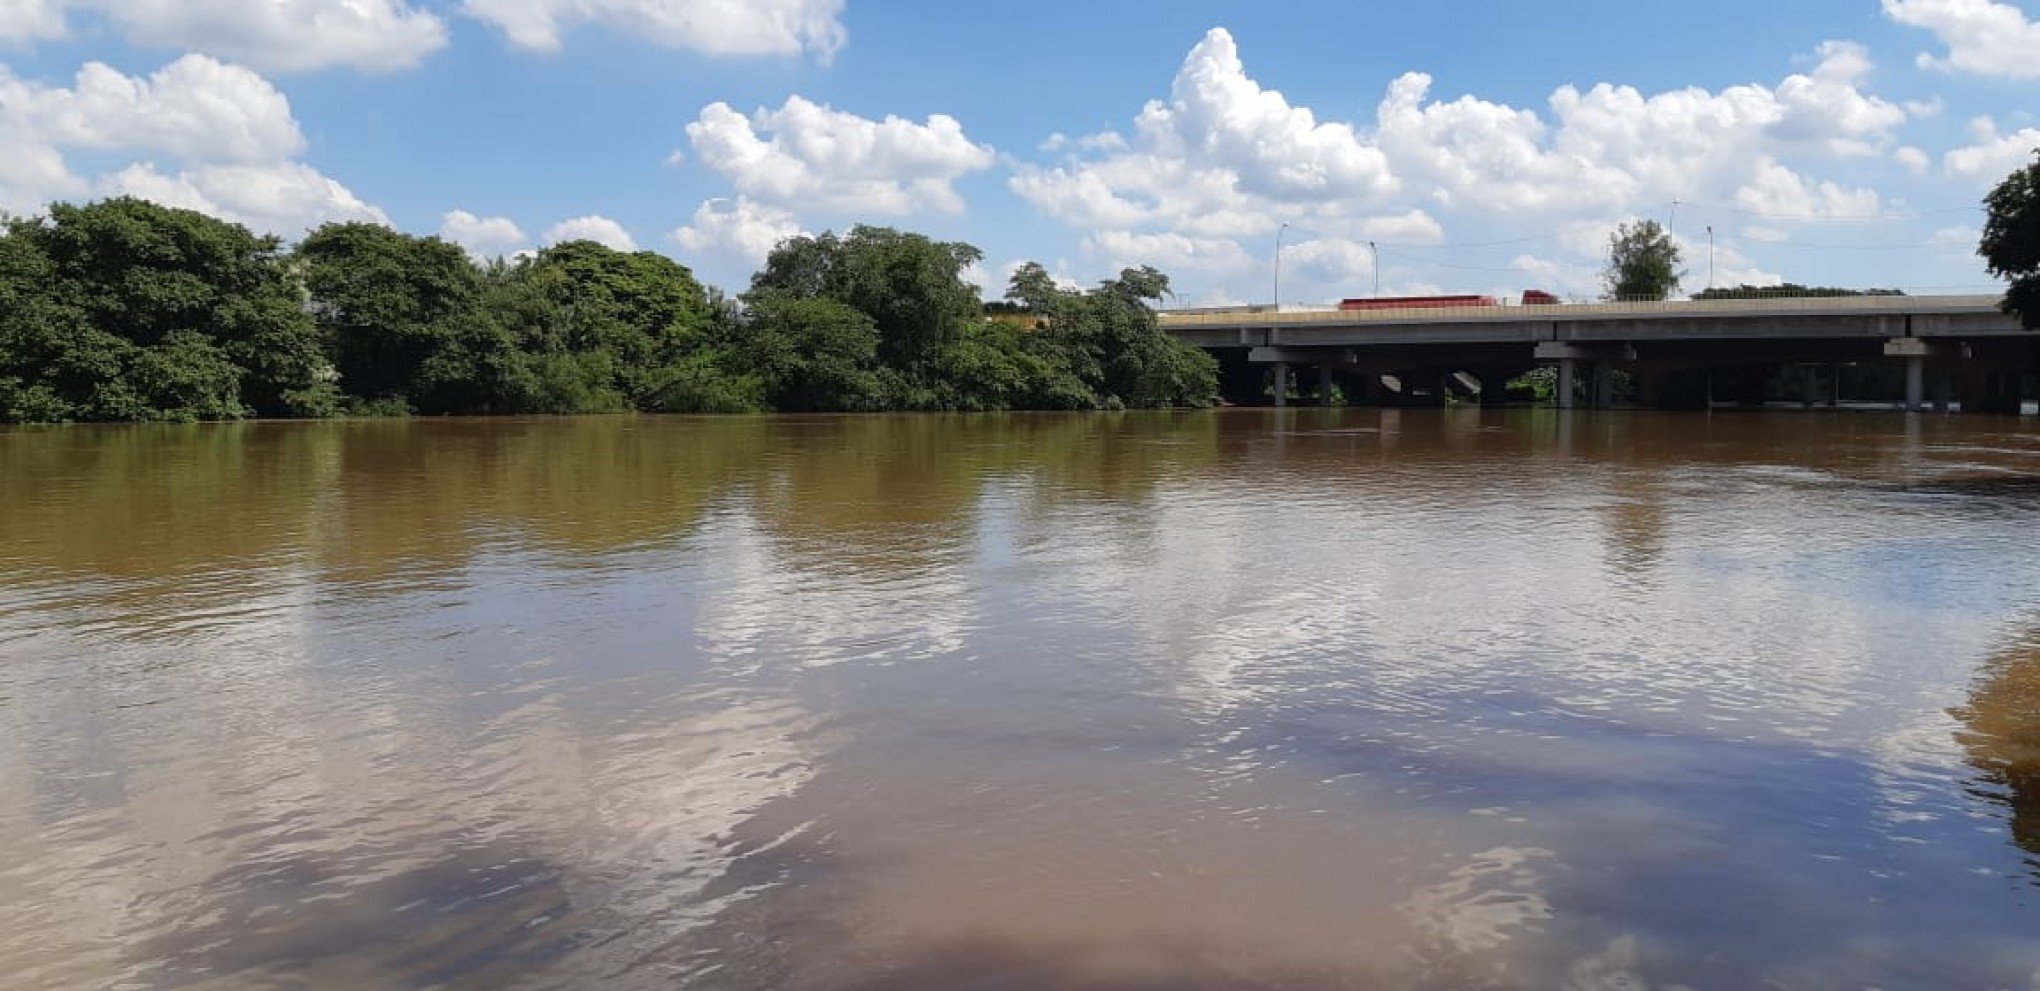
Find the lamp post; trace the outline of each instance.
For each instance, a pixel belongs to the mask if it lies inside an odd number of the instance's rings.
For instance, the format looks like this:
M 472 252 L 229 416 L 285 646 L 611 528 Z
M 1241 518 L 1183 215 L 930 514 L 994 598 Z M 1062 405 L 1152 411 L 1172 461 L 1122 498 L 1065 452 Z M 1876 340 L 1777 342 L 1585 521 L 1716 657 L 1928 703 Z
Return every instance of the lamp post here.
M 1706 229 L 1708 240 L 1708 282 L 1707 286 L 1710 290 L 1714 288 L 1715 273 L 1714 254 L 1714 234 L 1712 226 L 1708 225 Z
M 1379 251 L 1375 241 L 1370 240 L 1368 244 L 1372 261 L 1374 289 L 1374 296 L 1378 298 L 1381 294 L 1380 288 L 1381 270 Z
M 1287 221 L 1278 225 L 1274 261 L 1274 308 L 1279 313 L 1280 305 L 1280 291 L 1281 257 L 1283 242 L 1283 236 L 1290 225 Z

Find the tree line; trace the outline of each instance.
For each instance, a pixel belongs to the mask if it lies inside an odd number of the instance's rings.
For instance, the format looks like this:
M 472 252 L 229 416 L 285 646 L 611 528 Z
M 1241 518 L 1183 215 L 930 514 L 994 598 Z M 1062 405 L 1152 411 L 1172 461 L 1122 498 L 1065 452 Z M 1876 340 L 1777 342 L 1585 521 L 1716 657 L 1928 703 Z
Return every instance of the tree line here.
M 983 256 L 973 246 L 875 226 L 789 239 L 777 247 L 734 300 L 702 285 L 687 267 L 658 253 L 618 251 L 590 241 L 565 242 L 516 259 L 476 263 L 457 244 L 365 223 L 328 224 L 294 246 L 198 212 L 119 197 L 83 205 L 54 204 L 44 217 L 8 219 L 0 228 L 0 421 L 199 420 L 342 415 L 1056 409 L 1210 406 L 1217 398 L 1215 361 L 1160 331 L 1153 306 L 1168 292 L 1168 278 L 1150 268 L 1130 269 L 1090 290 L 1068 290 L 1032 263 L 1014 273 L 1003 309 L 1028 318 L 993 320 L 963 273 Z

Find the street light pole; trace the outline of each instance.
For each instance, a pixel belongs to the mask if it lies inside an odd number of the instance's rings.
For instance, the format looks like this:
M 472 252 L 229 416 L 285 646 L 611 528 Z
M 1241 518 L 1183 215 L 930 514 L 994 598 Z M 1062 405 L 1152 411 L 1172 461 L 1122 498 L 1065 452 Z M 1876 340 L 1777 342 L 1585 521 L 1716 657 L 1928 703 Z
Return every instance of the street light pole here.
M 1374 289 L 1374 297 L 1380 297 L 1380 284 L 1381 270 L 1379 253 L 1377 243 L 1371 240 L 1368 243 L 1373 263 Z
M 1713 289 L 1715 277 L 1714 250 L 1714 234 L 1712 226 L 1708 225 L 1706 229 L 1708 240 L 1708 289 Z
M 1277 234 L 1274 261 L 1274 308 L 1279 313 L 1280 305 L 1280 282 L 1283 235 L 1290 226 L 1289 222 L 1284 222 L 1279 225 Z

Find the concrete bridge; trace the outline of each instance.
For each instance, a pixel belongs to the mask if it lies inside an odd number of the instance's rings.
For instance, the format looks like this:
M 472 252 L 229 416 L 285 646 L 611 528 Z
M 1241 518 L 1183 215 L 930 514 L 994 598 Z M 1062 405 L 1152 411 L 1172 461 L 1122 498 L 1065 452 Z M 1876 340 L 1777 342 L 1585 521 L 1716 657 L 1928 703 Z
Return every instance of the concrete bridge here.
M 1916 410 L 1958 402 L 1965 411 L 2018 412 L 2034 372 L 2040 372 L 2040 336 L 1999 311 L 1997 295 L 1808 297 L 1358 310 L 1349 311 L 1258 307 L 1166 311 L 1160 323 L 1174 337 L 1212 352 L 1220 361 L 1224 398 L 1239 405 L 1286 405 L 1292 392 L 1330 404 L 1336 386 L 1352 403 L 1439 406 L 1450 395 L 1487 404 L 1505 402 L 1505 383 L 1540 365 L 1555 366 L 1560 407 L 1612 405 L 1620 371 L 1636 403 L 1665 409 L 1706 408 L 1719 403 L 1754 405 L 1781 398 L 1831 406 L 1847 399 L 1887 399 Z M 1315 369 L 1315 383 L 1295 374 Z

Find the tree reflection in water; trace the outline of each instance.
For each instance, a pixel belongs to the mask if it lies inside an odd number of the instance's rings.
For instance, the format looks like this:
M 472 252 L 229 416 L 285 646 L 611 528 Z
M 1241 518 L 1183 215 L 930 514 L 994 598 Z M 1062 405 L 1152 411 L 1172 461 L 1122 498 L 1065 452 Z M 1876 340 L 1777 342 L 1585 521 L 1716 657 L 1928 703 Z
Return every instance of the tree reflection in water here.
M 1968 704 L 1951 712 L 1964 726 L 1956 735 L 1980 777 L 1971 791 L 2009 809 L 2012 839 L 2029 854 L 2036 883 L 2040 883 L 2040 627 L 2035 627 L 2014 645 L 1990 659 L 1972 692 Z

